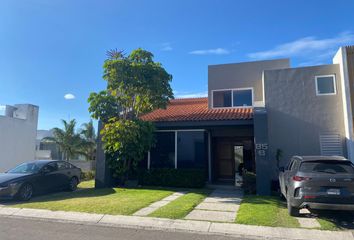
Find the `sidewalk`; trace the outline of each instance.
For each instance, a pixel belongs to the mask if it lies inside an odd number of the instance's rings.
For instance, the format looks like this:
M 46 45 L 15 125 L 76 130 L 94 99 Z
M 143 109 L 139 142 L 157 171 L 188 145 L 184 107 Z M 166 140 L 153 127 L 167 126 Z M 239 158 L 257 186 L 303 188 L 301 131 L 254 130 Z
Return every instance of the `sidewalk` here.
M 30 209 L 25 209 L 5 207 L 0 207 L 0 215 L 8 217 L 32 218 L 45 220 L 71 222 L 81 224 L 89 224 L 99 226 L 115 226 L 142 229 L 149 229 L 171 231 L 183 231 L 210 234 L 216 234 L 229 235 L 241 237 L 250 237 L 260 239 L 269 239 L 316 240 L 325 240 L 342 239 L 340 240 L 354 239 L 352 232 L 348 231 L 334 231 L 336 232 L 304 229 L 278 228 L 245 225 L 230 223 L 219 223 L 203 221 L 187 220 L 177 220 L 154 218 L 134 216 L 111 215 L 71 212 Z

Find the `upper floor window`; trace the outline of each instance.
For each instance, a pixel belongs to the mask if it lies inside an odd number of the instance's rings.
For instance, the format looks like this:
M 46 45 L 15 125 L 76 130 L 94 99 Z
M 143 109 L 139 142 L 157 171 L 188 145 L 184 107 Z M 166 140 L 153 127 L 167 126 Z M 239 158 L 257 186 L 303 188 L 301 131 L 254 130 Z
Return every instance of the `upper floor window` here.
M 315 77 L 316 81 L 316 95 L 335 95 L 336 93 L 336 86 L 335 75 L 324 75 L 322 76 L 317 76 Z
M 253 89 L 249 88 L 245 89 L 240 89 L 220 90 L 216 90 L 212 91 L 212 93 L 213 105 L 212 103 L 213 108 L 232 107 L 252 107 L 253 105 Z

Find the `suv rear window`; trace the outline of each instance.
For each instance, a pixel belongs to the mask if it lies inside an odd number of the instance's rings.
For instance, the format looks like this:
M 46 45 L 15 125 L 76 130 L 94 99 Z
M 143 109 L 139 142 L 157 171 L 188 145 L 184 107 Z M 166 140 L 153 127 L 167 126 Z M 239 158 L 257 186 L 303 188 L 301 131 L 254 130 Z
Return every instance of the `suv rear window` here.
M 300 171 L 310 173 L 310 172 L 323 173 L 327 173 L 334 174 L 338 173 L 349 174 L 354 174 L 354 170 L 353 165 L 349 162 L 329 161 L 317 161 L 313 162 L 303 162 L 300 167 Z

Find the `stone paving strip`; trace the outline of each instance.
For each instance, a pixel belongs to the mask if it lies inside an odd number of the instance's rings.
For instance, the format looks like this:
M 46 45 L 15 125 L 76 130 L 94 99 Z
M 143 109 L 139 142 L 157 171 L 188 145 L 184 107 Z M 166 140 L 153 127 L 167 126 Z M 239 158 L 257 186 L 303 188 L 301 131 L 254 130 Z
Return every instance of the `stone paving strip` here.
M 298 217 L 296 218 L 298 221 L 301 227 L 306 228 L 320 228 L 321 226 L 319 222 L 314 218 L 312 217 L 310 211 L 306 209 L 302 209 L 301 208 L 300 213 L 302 216 L 303 217 Z
M 185 219 L 194 220 L 212 221 L 219 222 L 234 222 L 243 196 L 243 191 L 239 189 L 230 190 L 220 189 L 216 189 L 201 203 L 192 211 L 185 217 Z
M 159 201 L 153 203 L 147 207 L 141 209 L 134 213 L 133 216 L 147 216 L 151 213 L 173 201 L 182 196 L 186 194 L 188 192 L 176 192 L 171 195 Z
M 0 215 L 3 217 L 10 217 L 67 222 L 78 224 L 86 224 L 100 226 L 124 227 L 137 229 L 175 231 L 183 231 L 209 234 L 228 235 L 243 238 L 269 239 L 312 240 L 329 240 L 338 239 L 345 240 L 353 239 L 353 234 L 349 231 L 325 231 L 310 229 L 284 228 L 276 227 L 269 227 L 245 225 L 230 223 L 219 223 L 203 221 L 187 220 L 177 220 L 156 218 L 133 216 L 95 214 L 72 212 L 55 211 L 32 209 L 27 209 L 4 207 L 0 207 Z

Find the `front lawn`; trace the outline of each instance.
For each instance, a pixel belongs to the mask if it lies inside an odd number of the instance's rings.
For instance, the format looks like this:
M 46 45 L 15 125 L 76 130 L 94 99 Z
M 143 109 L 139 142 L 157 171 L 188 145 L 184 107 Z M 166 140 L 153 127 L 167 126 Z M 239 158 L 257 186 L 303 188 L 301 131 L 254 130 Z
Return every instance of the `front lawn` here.
M 196 190 L 186 194 L 180 197 L 166 205 L 158 209 L 154 212 L 149 215 L 149 216 L 154 217 L 164 218 L 179 219 L 183 218 L 197 206 L 210 192 L 210 190 L 204 189 L 200 190 Z
M 236 218 L 236 223 L 242 224 L 253 225 L 269 226 L 274 227 L 300 227 L 300 226 L 296 218 L 289 216 L 287 211 L 286 204 L 279 199 L 279 197 L 271 197 L 261 196 L 249 195 L 245 196 L 242 202 Z
M 93 213 L 119 215 L 130 215 L 138 210 L 147 206 L 154 202 L 159 200 L 173 193 L 171 190 L 157 189 L 149 189 L 139 188 L 135 189 L 125 188 L 117 188 L 95 189 L 94 190 L 92 181 L 90 181 L 81 183 L 79 187 L 81 189 L 75 192 L 62 192 L 33 198 L 32 200 L 28 202 L 11 205 L 11 207 L 28 208 L 55 210 L 70 211 Z

